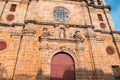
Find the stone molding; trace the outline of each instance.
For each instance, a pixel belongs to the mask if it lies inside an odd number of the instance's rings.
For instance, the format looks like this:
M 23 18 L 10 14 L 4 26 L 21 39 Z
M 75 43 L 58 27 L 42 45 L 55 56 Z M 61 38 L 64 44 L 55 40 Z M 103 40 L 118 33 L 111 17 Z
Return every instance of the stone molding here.
M 94 29 L 94 32 L 100 32 L 106 34 L 111 34 L 111 32 L 109 31 L 105 31 L 97 29 Z
M 106 39 L 103 37 L 96 37 L 96 41 L 104 41 Z
M 95 30 L 93 31 L 96 32 L 100 32 L 106 34 L 112 34 L 110 33 L 120 34 L 120 31 L 115 31 L 115 30 L 111 32 L 112 31 L 105 31 L 97 29 L 94 29 L 94 26 L 95 25 L 83 25 L 73 24 L 59 23 L 45 22 L 41 22 L 34 20 L 26 20 L 25 23 L 13 23 L 9 24 L 5 23 L 0 23 L 0 26 L 10 27 L 19 26 L 24 26 L 29 23 L 31 23 L 41 25 L 50 25 L 55 27 L 59 27 L 59 25 L 63 25 L 67 28 L 71 27 L 80 28 L 91 28 Z
M 11 32 L 11 35 L 9 36 L 13 37 L 17 36 L 21 37 L 22 36 L 22 32 L 15 31 Z
M 71 39 L 73 38 L 70 39 L 60 38 L 46 37 L 41 37 L 40 35 L 39 40 L 40 42 L 44 40 L 49 40 L 47 41 L 52 40 L 61 41 L 65 41 L 69 42 L 67 41 L 72 42 L 78 42 L 83 43 L 85 41 L 78 39 L 73 39 L 75 38 Z
M 94 26 L 92 25 L 84 25 L 74 24 L 60 23 L 56 23 L 52 22 L 54 23 L 50 22 L 41 22 L 34 20 L 25 20 L 24 23 L 9 23 L 11 24 L 5 23 L 0 23 L 0 26 L 4 26 L 7 27 L 14 26 L 12 27 L 17 26 L 24 26 L 29 23 L 31 23 L 41 25 L 50 25 L 56 27 L 60 26 L 58 25 L 63 25 L 67 27 L 71 27 L 82 28 L 94 28 Z
M 21 31 L 12 31 L 10 35 L 12 39 L 13 38 L 19 38 L 23 36 L 33 36 L 37 33 L 36 32 L 35 30 L 28 29 L 24 29 Z
M 0 26 L 10 27 L 19 26 L 25 26 L 25 24 L 23 23 L 10 23 L 12 24 L 4 23 L 0 23 Z
M 88 4 L 88 7 L 93 7 L 99 9 L 103 9 L 107 8 L 107 9 L 111 10 L 111 7 L 108 5 L 104 5 L 100 6 L 91 4 Z
M 120 34 L 120 31 L 117 31 L 113 30 L 112 33 L 119 34 Z
M 109 34 L 113 33 L 116 34 L 120 34 L 120 31 L 111 31 L 113 32 L 109 31 L 105 31 L 97 29 L 94 29 L 94 32 L 100 32 L 105 34 Z
M 63 50 L 78 51 L 84 51 L 85 47 L 83 46 L 84 40 L 74 39 L 75 38 L 71 39 L 64 39 L 58 38 L 54 38 L 50 37 L 52 38 L 48 37 L 41 37 L 40 35 L 39 40 L 41 44 L 40 47 L 40 51 L 41 49 L 44 50 L 54 50 L 58 49 Z M 55 41 L 59 42 L 58 41 L 66 42 L 70 42 L 68 43 L 72 42 L 80 44 L 80 47 L 74 49 L 70 48 L 68 48 L 64 45 L 58 46 L 60 47 L 52 48 L 52 45 L 49 44 L 49 42 L 53 41 L 51 42 Z
M 37 33 L 36 32 L 35 30 L 27 29 L 23 29 L 23 35 L 26 36 L 33 36 Z

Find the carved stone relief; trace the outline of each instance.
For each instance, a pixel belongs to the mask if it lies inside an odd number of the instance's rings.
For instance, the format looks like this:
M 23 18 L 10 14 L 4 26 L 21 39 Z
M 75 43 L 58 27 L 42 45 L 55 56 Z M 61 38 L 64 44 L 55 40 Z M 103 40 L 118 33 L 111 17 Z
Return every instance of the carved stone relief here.
M 97 41 L 104 41 L 106 39 L 104 37 L 100 36 L 98 37 L 97 35 L 96 40 Z
M 42 33 L 39 37 L 39 41 L 41 42 L 40 49 L 53 50 L 65 50 L 63 49 L 74 51 L 84 51 L 84 45 L 83 43 L 85 39 L 82 37 L 82 35 L 79 30 L 74 31 L 75 29 L 69 32 L 69 30 L 66 30 L 66 26 L 64 25 L 56 25 L 59 27 L 55 27 L 52 31 L 49 30 L 48 32 L 48 28 L 43 28 L 43 32 Z M 74 46 L 76 45 L 79 47 Z M 70 47 L 71 46 L 73 47 Z
M 15 38 L 23 36 L 21 35 L 28 36 L 33 36 L 37 33 L 36 32 L 35 30 L 27 29 L 23 29 L 23 31 L 19 31 L 15 30 L 17 31 L 12 31 L 10 36 L 13 38 L 14 37 Z
M 96 38 L 96 34 L 95 34 L 91 32 L 92 33 L 87 33 L 87 35 L 86 36 L 90 38 Z
M 82 42 L 84 42 L 85 39 L 81 36 L 80 31 L 76 31 L 73 36 L 74 39 L 79 40 Z
M 60 39 L 64 39 L 66 34 L 65 31 L 65 26 L 63 25 L 59 25 L 59 37 Z
M 40 47 L 40 49 L 49 49 L 48 42 L 46 41 L 42 41 Z
M 83 44 L 78 44 L 78 47 L 75 49 L 78 51 L 84 51 L 85 48 Z
M 35 30 L 28 29 L 24 29 L 23 31 L 23 35 L 26 36 L 33 36 L 37 33 L 36 32 Z
M 11 38 L 13 38 L 17 39 L 18 37 L 18 39 L 22 36 L 22 32 L 18 31 L 12 31 L 10 34 Z
M 60 28 L 59 36 L 61 39 L 65 38 L 65 29 L 64 28 Z

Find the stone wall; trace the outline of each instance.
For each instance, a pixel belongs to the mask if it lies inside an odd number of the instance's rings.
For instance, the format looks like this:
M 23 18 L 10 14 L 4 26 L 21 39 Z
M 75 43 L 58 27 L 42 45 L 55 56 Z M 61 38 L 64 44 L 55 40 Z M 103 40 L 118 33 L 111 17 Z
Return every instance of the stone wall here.
M 47 1 L 49 0 L 30 0 L 32 1 L 23 0 L 23 2 L 21 2 L 17 0 L 9 0 L 8 2 L 4 1 L 0 1 L 0 41 L 2 41 L 6 42 L 7 46 L 4 50 L 0 50 L 0 78 L 19 80 L 50 80 L 51 72 L 51 60 L 53 56 L 57 53 L 62 52 L 64 52 L 70 55 L 71 55 L 75 62 L 75 68 L 76 80 L 83 80 L 81 79 L 90 80 L 114 80 L 112 68 L 112 66 L 116 65 L 120 66 L 120 61 L 119 59 L 120 55 L 119 50 L 120 52 L 120 33 L 116 30 L 109 11 L 109 7 L 102 7 L 95 5 L 94 6 L 89 4 L 89 5 L 84 1 L 79 2 L 75 1 L 53 0 Z M 54 15 L 53 17 L 53 12 L 56 7 L 63 7 L 68 10 L 70 14 L 68 20 L 64 22 L 60 22 L 56 21 Z M 17 5 L 15 12 L 10 11 L 10 7 L 12 3 Z M 112 47 L 113 51 L 113 54 L 109 54 L 105 51 L 107 47 Z M 14 19 L 10 21 L 7 20 L 7 16 L 10 14 L 14 15 Z M 99 21 L 97 14 L 102 14 L 103 20 L 104 21 Z M 106 27 L 101 29 L 100 24 L 101 23 L 105 23 Z

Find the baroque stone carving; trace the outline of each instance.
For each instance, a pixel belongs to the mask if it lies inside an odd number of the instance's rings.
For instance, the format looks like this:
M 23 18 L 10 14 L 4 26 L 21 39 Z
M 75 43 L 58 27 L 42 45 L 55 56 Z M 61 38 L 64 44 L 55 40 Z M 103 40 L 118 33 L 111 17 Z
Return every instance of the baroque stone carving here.
M 60 28 L 60 34 L 59 32 L 60 38 L 65 38 L 65 32 L 64 28 Z
M 91 38 L 96 38 L 96 34 L 95 34 L 91 32 L 89 33 L 86 34 L 87 39 L 88 37 Z
M 33 36 L 37 33 L 36 32 L 35 30 L 25 29 L 24 29 L 22 34 L 22 31 L 12 31 L 10 36 L 13 37 L 17 38 L 15 37 L 21 37 L 22 35 L 27 36 Z
M 48 51 L 49 48 L 48 43 L 42 43 L 39 49 L 47 49 Z
M 35 30 L 28 29 L 24 29 L 23 31 L 23 35 L 28 36 L 33 36 L 37 33 L 36 32 Z
M 60 50 L 63 50 L 67 47 L 64 46 L 60 46 Z
M 22 32 L 17 31 L 13 31 L 13 33 L 12 31 L 10 35 L 13 39 L 13 37 L 16 38 L 20 38 L 22 36 Z
M 79 47 L 78 50 L 78 51 L 81 50 L 79 51 L 84 51 L 85 47 L 83 45 Z
M 50 32 L 46 29 L 48 28 L 43 28 L 43 32 L 41 36 L 42 37 L 47 37 L 51 36 Z
M 80 35 L 80 31 L 76 31 L 73 36 L 74 39 L 79 40 L 82 42 L 84 42 L 85 39 Z

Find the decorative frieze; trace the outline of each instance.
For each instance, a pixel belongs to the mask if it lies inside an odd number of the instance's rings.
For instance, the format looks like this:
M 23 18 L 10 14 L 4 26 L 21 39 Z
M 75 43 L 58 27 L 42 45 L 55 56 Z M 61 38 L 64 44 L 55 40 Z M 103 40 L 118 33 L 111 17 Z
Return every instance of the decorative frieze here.
M 92 33 L 88 33 L 87 36 L 90 38 L 96 38 L 96 34 L 91 32 Z
M 96 40 L 97 41 L 104 41 L 106 39 L 103 37 L 98 36 L 100 37 L 98 37 L 97 35 Z
M 23 35 L 26 36 L 33 36 L 37 33 L 36 32 L 35 30 L 28 29 L 24 29 L 23 31 Z
M 76 31 L 73 36 L 74 39 L 79 40 L 82 42 L 85 40 L 80 34 L 80 31 Z
M 42 37 L 48 37 L 52 36 L 50 32 L 49 32 L 47 28 L 43 28 L 43 32 L 41 36 Z
M 73 38 L 69 39 L 67 39 L 55 38 L 51 37 L 47 38 L 49 37 L 44 37 L 40 36 L 39 39 L 40 42 L 44 40 L 53 41 L 51 40 L 59 41 L 72 42 L 81 42 L 82 44 L 83 40 L 82 41 L 77 39 L 71 39 Z
M 12 39 L 13 38 L 20 38 L 22 36 L 22 32 L 16 31 L 12 31 L 10 35 Z
M 12 31 L 10 36 L 13 38 L 14 37 L 15 38 L 16 37 L 17 38 L 23 36 L 33 36 L 37 33 L 36 32 L 35 30 L 27 29 L 23 29 L 23 31 Z

